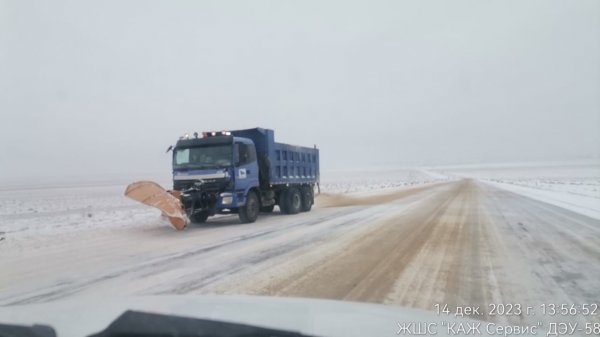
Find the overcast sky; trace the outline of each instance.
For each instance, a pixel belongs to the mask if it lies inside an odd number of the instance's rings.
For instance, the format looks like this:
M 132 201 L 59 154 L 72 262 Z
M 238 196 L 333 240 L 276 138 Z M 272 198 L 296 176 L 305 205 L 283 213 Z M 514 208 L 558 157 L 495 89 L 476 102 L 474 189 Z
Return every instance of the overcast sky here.
M 277 141 L 320 147 L 324 169 L 390 165 L 426 165 L 568 159 L 600 155 L 600 1 L 294 1 L 8 1 L 0 0 L 0 183 L 39 177 L 142 175 L 159 172 L 170 173 L 170 158 L 163 151 L 184 132 L 259 127 L 274 128 Z

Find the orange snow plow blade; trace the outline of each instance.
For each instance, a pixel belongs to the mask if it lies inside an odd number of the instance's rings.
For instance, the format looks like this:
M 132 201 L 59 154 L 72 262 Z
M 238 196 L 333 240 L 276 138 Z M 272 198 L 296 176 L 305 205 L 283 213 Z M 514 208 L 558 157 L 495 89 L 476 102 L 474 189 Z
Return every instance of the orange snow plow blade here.
M 188 220 L 181 203 L 180 200 L 168 192 L 159 185 L 150 181 L 141 181 L 130 184 L 125 191 L 125 196 L 150 206 L 152 206 L 161 210 L 163 215 L 168 218 L 173 227 L 178 230 L 182 230 L 186 227 Z

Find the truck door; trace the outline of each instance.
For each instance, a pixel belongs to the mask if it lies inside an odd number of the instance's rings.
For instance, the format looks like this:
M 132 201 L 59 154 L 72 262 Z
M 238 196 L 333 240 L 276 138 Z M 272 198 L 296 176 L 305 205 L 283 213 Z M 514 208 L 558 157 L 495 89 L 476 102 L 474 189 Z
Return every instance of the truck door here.
M 236 163 L 235 164 L 235 191 L 240 202 L 243 198 L 245 204 L 245 192 L 252 187 L 258 186 L 258 176 L 259 172 L 255 147 L 253 144 L 241 143 L 236 143 L 234 147 Z

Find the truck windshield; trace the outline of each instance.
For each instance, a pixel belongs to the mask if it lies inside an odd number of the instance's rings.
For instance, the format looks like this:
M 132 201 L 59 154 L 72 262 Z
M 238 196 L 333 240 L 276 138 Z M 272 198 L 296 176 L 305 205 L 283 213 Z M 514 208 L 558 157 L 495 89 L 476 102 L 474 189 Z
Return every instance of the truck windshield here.
M 218 168 L 231 166 L 232 160 L 232 145 L 218 145 L 216 146 L 209 146 L 185 148 L 176 149 L 174 153 L 173 166 L 175 168 L 196 168 L 200 169 L 209 168 Z

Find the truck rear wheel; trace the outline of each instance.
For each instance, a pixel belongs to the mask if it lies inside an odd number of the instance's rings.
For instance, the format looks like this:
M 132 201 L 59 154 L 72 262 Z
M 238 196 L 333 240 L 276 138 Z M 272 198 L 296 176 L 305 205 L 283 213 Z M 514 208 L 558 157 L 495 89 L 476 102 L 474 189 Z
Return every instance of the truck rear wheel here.
M 296 214 L 300 212 L 302 205 L 302 197 L 300 191 L 296 188 L 292 188 L 288 190 L 287 195 L 287 204 L 288 202 L 287 209 L 289 214 Z
M 260 206 L 258 198 L 255 192 L 250 191 L 247 197 L 245 206 L 239 208 L 239 218 L 242 223 L 253 223 L 257 218 L 260 210 Z
M 314 202 L 314 198 L 313 191 L 312 187 L 306 186 L 305 186 L 301 188 L 302 194 L 302 201 L 301 210 L 302 212 L 306 212 L 310 211 Z
M 285 189 L 279 192 L 278 204 L 281 213 L 286 214 L 290 213 L 289 212 L 288 209 L 288 191 L 289 190 Z

